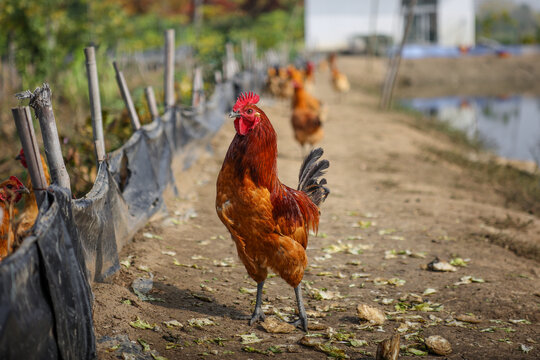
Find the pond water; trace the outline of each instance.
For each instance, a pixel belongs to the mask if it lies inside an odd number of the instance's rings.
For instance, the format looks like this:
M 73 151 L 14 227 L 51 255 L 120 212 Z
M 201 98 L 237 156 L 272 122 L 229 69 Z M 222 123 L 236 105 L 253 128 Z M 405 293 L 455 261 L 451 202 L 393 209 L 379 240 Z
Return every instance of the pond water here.
M 540 97 L 517 96 L 483 97 L 449 97 L 404 99 L 400 102 L 407 107 L 414 109 L 437 119 L 448 123 L 453 127 L 464 131 L 470 139 L 478 139 L 500 156 L 510 159 L 540 162 Z

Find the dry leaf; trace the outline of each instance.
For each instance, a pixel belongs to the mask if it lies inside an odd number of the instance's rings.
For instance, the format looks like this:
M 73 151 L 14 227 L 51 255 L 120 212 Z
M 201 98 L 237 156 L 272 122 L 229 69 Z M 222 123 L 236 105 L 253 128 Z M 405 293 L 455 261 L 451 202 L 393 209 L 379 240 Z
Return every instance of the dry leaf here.
M 436 258 L 428 264 L 427 267 L 428 270 L 440 272 L 454 272 L 458 269 L 454 266 L 445 261 L 441 261 L 437 258 Z
M 286 322 L 279 321 L 279 320 L 273 317 L 269 317 L 262 323 L 261 324 L 262 326 L 267 332 L 272 333 L 280 333 L 285 334 L 293 332 L 295 330 L 295 326 Z
M 481 322 L 481 320 L 475 316 L 473 315 L 462 314 L 457 316 L 456 315 L 456 319 L 460 321 L 476 324 Z
M 365 320 L 369 321 L 372 325 L 382 325 L 386 321 L 386 317 L 383 311 L 377 308 L 365 304 L 361 304 L 357 306 L 357 312 L 358 316 L 361 320 Z

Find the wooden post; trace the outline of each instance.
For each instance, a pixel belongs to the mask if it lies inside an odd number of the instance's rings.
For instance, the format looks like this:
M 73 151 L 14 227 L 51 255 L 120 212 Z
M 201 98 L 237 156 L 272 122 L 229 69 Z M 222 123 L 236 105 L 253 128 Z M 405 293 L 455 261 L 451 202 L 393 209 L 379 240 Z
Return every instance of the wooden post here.
M 237 64 L 235 58 L 234 52 L 234 48 L 232 43 L 226 43 L 226 58 L 225 62 L 226 78 L 227 79 L 229 80 L 233 78 L 237 71 Z
M 394 334 L 391 338 L 384 340 L 378 344 L 376 355 L 376 360 L 397 360 L 399 356 L 400 346 L 400 338 L 398 334 Z
M 116 63 L 114 60 L 113 64 L 116 74 L 116 78 L 121 94 L 130 117 L 132 128 L 136 131 L 141 127 L 139 118 L 137 114 L 126 82 L 122 72 L 118 68 Z
M 36 139 L 29 106 L 12 108 L 12 113 L 24 152 L 32 185 L 35 193 L 37 203 L 39 208 L 45 197 L 45 190 L 47 186 L 41 161 L 39 149 Z
M 149 86 L 145 88 L 145 95 L 149 110 L 153 121 L 159 117 L 159 114 L 156 102 L 154 91 L 152 86 Z
M 388 109 L 392 101 L 394 87 L 398 72 L 401 60 L 403 49 L 412 23 L 414 12 L 413 14 L 413 9 L 416 4 L 416 0 L 411 0 L 408 7 L 408 14 L 405 28 L 402 40 L 394 61 L 390 64 L 388 82 L 383 90 L 382 100 L 381 105 L 383 109 Z
M 214 77 L 216 84 L 218 84 L 222 83 L 223 79 L 221 71 L 217 70 L 214 73 Z
M 168 29 L 165 33 L 165 63 L 164 86 L 164 97 L 165 111 L 166 111 L 173 107 L 175 102 L 174 85 L 174 63 L 175 41 L 175 33 L 174 29 Z
M 52 182 L 71 191 L 70 178 L 66 168 L 62 154 L 55 118 L 53 111 L 51 97 L 51 90 L 48 84 L 44 83 L 41 87 L 36 88 L 30 99 L 29 105 L 34 109 L 35 114 L 39 121 L 49 170 L 51 176 Z
M 86 47 L 84 51 L 86 59 L 86 65 L 89 94 L 92 122 L 94 146 L 97 164 L 105 159 L 105 145 L 102 120 L 102 113 L 98 80 L 97 67 L 95 55 L 95 48 L 93 47 Z
M 202 74 L 202 68 L 199 66 L 195 68 L 193 79 L 192 92 L 192 106 L 195 107 L 200 105 L 205 102 L 204 101 L 204 86 Z
M 241 42 L 241 51 L 243 66 L 244 69 L 246 70 L 250 69 L 249 56 L 248 42 L 247 39 L 242 39 Z

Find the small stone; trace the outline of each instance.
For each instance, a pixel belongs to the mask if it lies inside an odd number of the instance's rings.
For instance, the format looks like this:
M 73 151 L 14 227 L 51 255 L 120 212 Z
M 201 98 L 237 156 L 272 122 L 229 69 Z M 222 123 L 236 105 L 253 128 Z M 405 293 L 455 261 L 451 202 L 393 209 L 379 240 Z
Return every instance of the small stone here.
M 449 341 L 439 335 L 429 336 L 426 340 L 425 338 L 425 343 L 429 351 L 435 354 L 440 355 L 449 355 L 452 351 L 451 345 Z

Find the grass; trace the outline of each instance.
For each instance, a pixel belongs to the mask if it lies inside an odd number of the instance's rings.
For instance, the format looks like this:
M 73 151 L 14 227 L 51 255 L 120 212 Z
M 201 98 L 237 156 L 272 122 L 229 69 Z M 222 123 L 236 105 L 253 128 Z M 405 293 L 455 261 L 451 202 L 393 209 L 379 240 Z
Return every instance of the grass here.
M 527 172 L 506 164 L 501 166 L 494 157 L 486 161 L 477 161 L 471 160 L 457 151 L 443 150 L 429 146 L 426 150 L 440 159 L 459 166 L 467 170 L 473 175 L 476 180 L 492 185 L 498 193 L 504 197 L 507 206 L 524 211 L 532 215 L 540 217 L 540 174 Z

